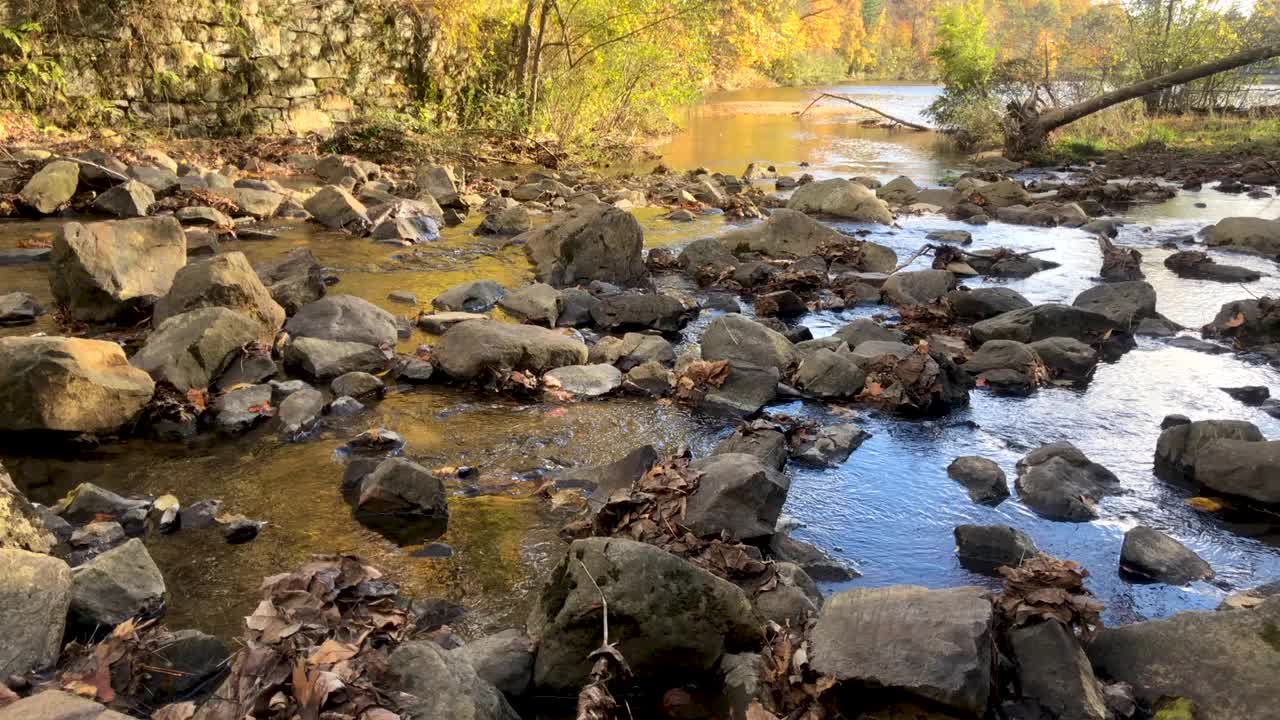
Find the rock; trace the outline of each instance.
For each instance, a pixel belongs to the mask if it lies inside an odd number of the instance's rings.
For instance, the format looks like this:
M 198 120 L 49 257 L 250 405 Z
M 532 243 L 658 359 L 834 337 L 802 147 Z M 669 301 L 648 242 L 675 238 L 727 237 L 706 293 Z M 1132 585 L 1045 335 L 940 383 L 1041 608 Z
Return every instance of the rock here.
M 918 194 L 922 188 L 916 185 L 911 179 L 904 176 L 900 176 L 876 189 L 875 195 L 889 203 L 897 205 L 907 205 L 915 202 Z
M 1059 263 L 1041 259 L 1031 255 L 1017 254 L 1002 248 L 980 251 L 965 256 L 966 263 L 978 274 L 991 277 L 1020 278 L 1029 277 L 1039 272 L 1059 267 Z
M 1078 384 L 1086 382 L 1091 378 L 1099 360 L 1099 355 L 1092 347 L 1076 339 L 1063 337 L 1051 337 L 1031 343 L 1029 347 L 1035 352 L 1048 370 L 1050 377 L 1056 380 L 1070 381 Z
M 554 380 L 561 390 L 576 395 L 591 397 L 598 397 L 609 393 L 621 386 L 623 381 L 622 371 L 610 364 L 593 364 L 591 365 L 571 365 L 554 369 L 546 373 L 543 380 Z
M 1194 477 L 1196 482 L 1218 492 L 1241 497 L 1268 505 L 1280 504 L 1280 440 L 1265 442 L 1242 440 L 1221 439 L 1210 442 L 1201 448 L 1194 466 Z
M 180 225 L 171 217 L 88 223 L 68 222 L 54 238 L 49 271 L 50 287 L 57 302 L 68 307 L 73 318 L 85 322 L 103 322 L 140 315 L 170 290 L 175 276 L 186 263 L 186 241 Z
M 127 172 L 128 176 L 146 185 L 158 194 L 166 194 L 180 186 L 180 180 L 174 172 L 166 168 L 149 164 L 131 165 Z
M 722 658 L 719 667 L 719 673 L 722 679 L 723 697 L 728 701 L 731 719 L 738 720 L 748 718 L 748 708 L 754 703 L 761 702 L 769 693 L 763 681 L 765 668 L 763 658 L 757 653 L 743 653 L 737 654 L 727 653 Z
M 724 653 L 758 643 L 758 625 L 749 601 L 741 589 L 655 546 L 617 538 L 590 538 L 573 542 L 559 565 L 553 570 L 528 620 L 529 634 L 541 639 L 534 670 L 534 685 L 553 692 L 575 692 L 583 686 L 591 666 L 588 655 L 601 645 L 600 596 L 589 576 L 610 581 L 600 586 L 608 600 L 610 626 L 630 629 L 617 637 L 618 649 L 628 660 L 638 685 L 663 688 L 665 680 L 681 684 L 683 678 L 713 670 Z
M 373 395 L 381 396 L 385 388 L 384 383 L 378 378 L 366 372 L 358 371 L 352 371 L 335 378 L 331 383 L 330 387 L 335 396 L 349 396 L 355 398 L 360 398 Z
M 1009 340 L 988 340 L 962 366 L 966 371 L 994 389 L 1010 392 L 1028 392 L 1039 385 L 1043 375 L 1043 366 L 1037 353 L 1027 344 Z
M 868 318 L 860 318 L 853 321 L 836 331 L 835 336 L 848 344 L 850 348 L 856 348 L 866 342 L 877 341 L 903 343 L 906 339 L 905 333 L 895 329 L 886 328 L 875 321 Z
M 956 285 L 956 279 L 953 273 L 943 270 L 925 270 L 921 271 L 899 272 L 891 274 L 882 287 L 882 294 L 885 300 L 891 304 L 899 306 L 926 304 L 947 294 Z
M 659 362 L 653 361 L 648 361 L 627 371 L 623 383 L 623 391 L 654 397 L 662 397 L 669 393 L 674 387 L 676 380 L 674 373 Z
M 934 242 L 944 242 L 962 245 L 970 245 L 973 241 L 971 232 L 960 230 L 939 230 L 937 231 L 932 231 L 926 234 L 926 240 Z
M 286 331 L 296 338 L 302 337 L 378 346 L 394 346 L 398 338 L 397 324 L 393 315 L 367 301 L 352 295 L 330 295 L 304 306 L 285 324 Z
M 145 371 L 157 382 L 167 382 L 183 393 L 191 389 L 208 388 L 227 368 L 243 347 L 254 342 L 259 336 L 260 328 L 252 319 L 238 312 L 222 307 L 205 307 L 173 316 L 163 321 L 147 339 L 142 348 L 130 361 L 132 365 Z
M 439 310 L 460 312 L 482 313 L 492 308 L 507 293 L 502 286 L 491 280 L 468 281 L 446 290 L 432 300 L 432 306 Z
M 806 184 L 798 188 L 787 202 L 787 208 L 807 213 L 835 216 L 862 222 L 878 223 L 887 225 L 893 223 L 893 217 L 886 203 L 875 196 L 872 191 L 861 185 L 847 180 L 836 178 Z
M 203 226 L 227 228 L 233 226 L 233 221 L 223 213 L 216 209 L 204 206 L 188 206 L 177 209 L 173 215 L 185 226 Z
M 323 268 L 309 248 L 296 248 L 278 260 L 258 266 L 256 271 L 274 300 L 283 307 L 288 317 L 296 314 L 300 308 L 325 296 L 327 290 Z
M 532 681 L 536 643 L 519 629 L 510 629 L 469 642 L 451 652 L 467 661 L 473 668 L 480 679 L 491 684 L 507 697 L 522 697 L 529 689 Z
M 57 516 L 31 503 L 16 486 L 4 468 L 0 465 L 0 550 L 20 550 L 44 554 L 50 553 L 61 539 L 51 526 L 54 522 L 66 525 Z M 64 534 L 70 534 L 69 525 Z M 46 516 L 52 521 L 47 523 Z
M 1242 386 L 1244 387 L 1224 388 L 1219 388 L 1234 399 L 1248 406 L 1260 406 L 1270 398 L 1270 390 L 1265 386 Z
M 80 175 L 80 165 L 74 162 L 58 160 L 48 163 L 33 175 L 18 194 L 18 199 L 25 205 L 42 215 L 51 215 L 72 199 L 78 187 Z
M 1280 343 L 1280 302 L 1269 297 L 1231 302 L 1223 305 L 1213 321 L 1201 329 L 1204 337 L 1234 338 L 1236 345 L 1248 347 L 1276 343 Z
M 155 611 L 163 605 L 166 590 L 164 580 L 141 540 L 135 538 L 102 553 L 72 571 L 72 592 L 70 615 L 80 626 L 91 628 L 97 626 L 112 627 L 133 617 Z
M 803 464 L 816 467 L 837 467 L 845 462 L 848 458 L 870 435 L 851 423 L 820 428 L 816 436 L 807 439 L 793 448 L 792 459 Z
M 462 312 L 443 312 L 419 316 L 417 323 L 420 328 L 429 333 L 438 335 L 442 334 L 455 325 L 470 320 L 488 320 L 487 316 L 482 314 Z
M 213 424 L 220 432 L 232 435 L 244 433 L 273 413 L 271 405 L 272 389 L 270 385 L 262 384 L 237 388 L 217 397 L 212 404 Z
M 786 371 L 797 359 L 793 344 L 783 335 L 760 324 L 743 315 L 727 314 L 715 319 L 704 333 L 700 341 L 703 359 L 709 361 L 728 360 L 752 365 L 763 368 L 775 368 Z
M 774 562 L 776 582 L 774 588 L 756 593 L 753 599 L 755 610 L 764 620 L 794 627 L 803 627 L 807 619 L 816 615 L 823 602 L 822 596 L 813 580 L 797 565 L 786 562 Z
M 1221 247 L 1274 258 L 1280 257 L 1280 220 L 1272 220 L 1254 217 L 1231 217 L 1220 220 L 1217 224 L 1205 228 L 1202 232 L 1205 244 L 1211 247 Z
M 1180 251 L 1165 258 L 1164 265 L 1180 278 L 1211 280 L 1220 282 L 1237 283 L 1252 282 L 1261 278 L 1263 273 L 1244 267 L 1218 264 L 1204 252 L 1194 251 Z
M 798 210 L 776 209 L 764 222 L 733 230 L 716 239 L 707 239 L 696 241 L 685 248 L 680 257 L 681 266 L 691 270 L 708 265 L 720 267 L 738 264 L 732 253 L 756 253 L 772 257 L 800 257 L 813 256 L 825 247 L 837 247 L 850 244 L 860 245 L 862 252 L 862 262 L 856 270 L 887 273 L 896 268 L 897 258 L 892 249 L 870 242 L 860 242 L 829 227 Z
M 984 343 L 990 340 L 1012 340 L 1025 343 L 1030 343 L 1052 337 L 1069 337 L 1085 342 L 1092 341 L 1115 329 L 1114 323 L 1107 317 L 1084 309 L 1058 304 L 1045 304 L 1008 312 L 979 322 L 971 327 L 974 342 Z
M 319 339 L 307 337 L 298 337 L 291 340 L 284 350 L 283 361 L 286 366 L 300 371 L 313 379 L 328 380 L 354 371 L 375 372 L 380 370 L 386 365 L 386 355 L 378 348 L 368 344 Z
M 1210 444 L 1220 440 L 1236 440 L 1250 442 L 1265 441 L 1264 437 L 1255 425 L 1246 421 L 1223 420 L 1205 420 L 1176 425 L 1164 430 L 1158 438 L 1155 454 L 1155 472 L 1161 477 L 1177 479 L 1190 478 L 1196 473 L 1196 467 L 1201 455 Z
M 712 414 L 734 417 L 743 417 L 753 415 L 774 399 L 781 374 L 777 368 L 771 367 L 764 368 L 740 361 L 731 360 L 727 379 L 720 387 L 708 389 L 698 404 L 703 410 Z
M 487 320 L 472 320 L 455 325 L 445 332 L 434 348 L 439 367 L 452 377 L 465 380 L 474 379 L 488 372 L 531 371 L 540 374 L 559 367 L 584 364 L 587 360 L 588 352 L 586 346 L 578 340 L 551 330 L 528 325 L 515 325 Z
M 347 190 L 337 185 L 329 185 L 320 189 L 305 202 L 304 206 L 316 221 L 328 228 L 335 230 L 345 230 L 361 236 L 371 229 L 371 223 L 366 207 Z
M 469 720 L 520 720 L 518 716 L 500 692 L 489 682 L 481 678 L 466 659 L 456 652 L 448 652 L 432 641 L 403 642 L 390 656 L 388 664 L 395 689 L 410 696 L 405 715 L 408 720 L 443 720 L 447 718 L 465 718 Z
M 1025 560 L 1039 553 L 1038 547 L 1026 533 L 1006 525 L 979 525 L 965 524 L 954 528 L 957 554 L 963 566 L 995 575 L 994 569 L 1001 566 L 1017 567 Z
M 749 424 L 740 427 L 731 435 L 716 446 L 713 454 L 747 454 L 757 457 L 765 467 L 780 471 L 784 468 L 788 455 L 786 439 L 782 432 L 768 428 L 756 429 Z
M 662 365 L 669 365 L 675 362 L 675 352 L 670 343 L 660 336 L 640 333 L 627 333 L 621 338 L 610 336 L 603 337 L 590 349 L 589 356 L 590 362 L 613 364 L 621 370 L 626 371 L 649 362 L 656 362 Z
M 528 209 L 520 204 L 487 214 L 478 230 L 482 233 L 504 235 L 517 235 L 530 230 L 532 226 L 532 219 Z
M 145 217 L 151 207 L 155 202 L 155 198 L 151 188 L 144 184 L 134 180 L 130 180 L 117 186 L 98 196 L 94 203 L 94 208 L 102 212 L 120 218 L 130 218 Z
M 1072 632 L 1055 619 L 1013 629 L 1007 636 L 1017 667 L 1017 677 L 1022 697 L 1035 703 L 1045 717 L 1067 720 L 1107 720 L 1111 717 L 1102 688 L 1084 651 Z
M 1044 445 L 1028 454 L 1017 463 L 1018 476 L 1015 484 L 1022 502 L 1038 514 L 1052 520 L 1082 522 L 1094 519 L 1098 516 L 1095 509 L 1098 499 L 1121 492 L 1118 478 L 1103 466 L 1092 462 L 1079 450 L 1066 441 Z
M 40 430 L 97 433 L 113 432 L 134 418 L 150 400 L 154 391 L 154 382 L 145 372 L 129 365 L 121 348 L 112 342 L 56 337 L 0 337 L 0 431 Z
M 1109 283 L 1093 287 L 1081 293 L 1073 302 L 1073 306 L 1103 315 L 1109 319 L 1118 327 L 1126 330 L 1135 327 L 1139 321 L 1156 316 L 1156 294 L 1154 289 L 1149 283 L 1139 280 Z
M 639 330 L 654 330 L 667 333 L 677 333 L 698 312 L 698 308 L 688 306 L 679 298 L 664 294 L 621 293 L 603 297 L 591 310 L 592 320 L 597 327 L 610 331 Z
M 1254 609 L 1217 612 L 1183 612 L 1168 618 L 1102 629 L 1086 649 L 1096 673 L 1132 685 L 1136 698 L 1146 706 L 1168 697 L 1185 698 L 1195 702 L 1197 720 L 1231 720 L 1267 717 L 1275 712 L 1275 694 L 1271 684 L 1280 668 L 1280 653 L 1276 650 L 1275 628 L 1280 625 L 1280 600 L 1273 598 Z
M 804 357 L 796 371 L 794 381 L 798 388 L 819 398 L 852 398 L 862 391 L 866 375 L 849 354 L 835 352 L 825 349 L 820 349 Z
M 998 504 L 1010 495 L 1006 475 L 999 465 L 989 459 L 976 456 L 963 456 L 955 459 L 947 468 L 948 475 L 966 488 L 971 499 L 976 503 L 989 504 Z
M 689 465 L 689 473 L 700 478 L 698 487 L 688 498 L 683 524 L 699 536 L 720 536 L 724 534 L 735 540 L 748 540 L 772 535 L 789 487 L 789 481 L 785 475 L 765 465 L 754 455 L 731 453 L 713 455 Z
M 630 489 L 635 482 L 643 478 L 658 461 L 658 454 L 652 445 L 644 445 L 634 449 L 622 457 L 606 465 L 565 470 L 556 477 L 557 488 L 580 488 L 589 491 L 590 501 L 597 507 L 604 504 L 610 495 L 621 489 Z
M 313 388 L 307 387 L 290 394 L 280 402 L 277 415 L 280 423 L 282 432 L 289 436 L 294 436 L 311 429 L 318 420 L 324 409 L 326 403 L 324 394 Z
M 271 296 L 242 252 L 229 252 L 188 265 L 175 275 L 171 290 L 156 303 L 153 320 L 158 326 L 174 316 L 201 308 L 218 307 L 229 308 L 251 319 L 257 326 L 257 339 L 270 346 L 285 320 L 285 311 Z
M 793 563 L 802 568 L 810 577 L 823 582 L 843 582 L 857 578 L 861 574 L 844 563 L 831 557 L 826 553 L 812 544 L 795 539 L 784 533 L 774 533 L 768 546 L 769 553 L 774 560 Z
M 266 190 L 245 188 L 236 188 L 228 191 L 239 210 L 238 216 L 248 216 L 260 220 L 265 220 L 274 217 L 284 203 L 285 197 L 278 193 Z
M 535 283 L 501 297 L 497 303 L 502 309 L 528 322 L 554 327 L 560 316 L 562 295 L 560 291 L 545 283 Z
M 332 416 L 339 417 L 349 417 L 357 415 L 361 413 L 365 410 L 365 405 L 350 396 L 342 396 L 334 399 L 329 405 L 327 409 L 327 413 Z
M 443 212 L 434 200 L 407 200 L 392 197 L 389 203 L 367 209 L 367 216 L 372 218 L 377 224 L 372 228 L 371 235 L 374 240 L 396 244 L 409 245 L 433 242 L 440 238 L 440 225 L 443 221 Z
M 63 630 L 71 598 L 71 571 L 63 560 L 46 555 L 8 547 L 0 549 L 0 630 L 6 638 L 0 646 L 0 676 L 5 678 L 51 667 L 57 660 L 62 647 Z M 0 705 L 0 717 L 6 711 Z
M 0 720 L 134 720 L 133 716 L 127 716 L 111 710 L 91 700 L 61 690 L 46 690 L 16 701 L 10 705 L 0 706 Z
M 358 516 L 379 515 L 392 515 L 402 517 L 425 517 L 447 522 L 449 515 L 446 492 L 442 480 L 428 469 L 405 458 L 393 457 L 382 461 L 375 470 L 361 481 L 355 506 Z
M 1032 205 L 1032 199 L 1029 193 L 1015 180 L 1002 180 L 993 183 L 983 184 L 975 188 L 971 193 L 985 201 L 982 206 L 995 209 L 1019 205 Z
M 184 629 L 172 633 L 165 642 L 149 659 L 159 670 L 146 682 L 149 701 L 159 705 L 185 697 L 210 681 L 221 672 L 230 655 L 227 645 L 218 638 L 193 629 Z
M 0 295 L 0 326 L 13 325 L 24 325 L 34 323 L 37 318 L 45 313 L 44 309 L 33 296 L 25 292 L 14 292 Z
M 784 290 L 776 292 L 766 293 L 756 296 L 755 307 L 757 315 L 763 316 L 793 319 L 807 313 L 809 309 L 801 297 L 791 290 Z
M 810 665 L 816 672 L 834 679 L 837 687 L 870 685 L 911 694 L 977 717 L 986 713 L 991 678 L 992 606 L 984 591 L 971 587 L 934 590 L 904 585 L 883 588 L 844 590 L 829 597 L 811 635 Z
M 426 165 L 416 169 L 415 182 L 420 190 L 429 194 L 438 200 L 459 192 L 463 191 L 463 183 L 461 178 L 450 165 Z
M 1191 550 L 1163 533 L 1152 528 L 1139 525 L 1125 532 L 1121 553 L 1120 564 L 1121 573 L 1147 582 L 1158 582 L 1174 585 L 1184 585 L 1193 581 L 1212 578 L 1214 573 L 1208 564 Z
M 647 286 L 651 280 L 642 253 L 644 232 L 637 220 L 628 212 L 606 205 L 579 208 L 566 216 L 518 236 L 514 242 L 523 242 L 538 279 L 555 287 L 566 287 L 595 280 L 599 280 L 626 287 Z
M 112 518 L 123 522 L 137 511 L 145 514 L 148 501 L 128 499 L 91 483 L 82 483 L 61 500 L 56 510 L 63 519 L 72 523 L 81 524 L 104 518 Z

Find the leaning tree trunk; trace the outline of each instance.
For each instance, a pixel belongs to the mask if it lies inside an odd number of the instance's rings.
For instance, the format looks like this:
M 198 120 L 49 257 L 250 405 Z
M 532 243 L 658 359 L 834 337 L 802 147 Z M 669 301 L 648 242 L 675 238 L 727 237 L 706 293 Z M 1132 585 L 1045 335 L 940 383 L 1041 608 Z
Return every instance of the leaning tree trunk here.
M 1247 50 L 1213 61 L 1190 67 L 1126 86 L 1070 106 L 1039 112 L 1034 100 L 1023 103 L 1009 103 L 1006 133 L 1006 154 L 1012 158 L 1025 157 L 1043 147 L 1049 133 L 1058 128 L 1114 105 L 1196 80 L 1280 55 L 1280 40 L 1270 44 Z

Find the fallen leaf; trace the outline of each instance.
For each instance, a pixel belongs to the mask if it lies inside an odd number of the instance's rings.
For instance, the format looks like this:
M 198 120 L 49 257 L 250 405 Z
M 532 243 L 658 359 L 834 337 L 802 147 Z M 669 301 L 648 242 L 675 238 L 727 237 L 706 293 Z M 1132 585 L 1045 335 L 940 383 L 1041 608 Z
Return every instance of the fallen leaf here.
M 1226 328 L 1234 328 L 1239 327 L 1245 324 L 1246 318 L 1243 312 L 1239 312 L 1224 324 Z
M 1185 501 L 1186 504 L 1196 510 L 1204 512 L 1220 512 L 1228 506 L 1222 501 L 1214 498 L 1199 496 L 1190 498 Z

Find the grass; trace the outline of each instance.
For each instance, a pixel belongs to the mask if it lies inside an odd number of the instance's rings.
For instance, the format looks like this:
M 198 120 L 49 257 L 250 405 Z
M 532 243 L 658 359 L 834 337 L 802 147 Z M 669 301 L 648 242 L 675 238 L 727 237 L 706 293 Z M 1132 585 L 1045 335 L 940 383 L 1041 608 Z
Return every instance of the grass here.
M 1258 151 L 1280 149 L 1280 117 L 1273 113 L 1265 115 L 1216 115 L 1147 116 L 1140 103 L 1133 102 L 1100 112 L 1069 125 L 1056 133 L 1049 151 L 1051 159 L 1079 162 L 1110 153 L 1155 146 L 1171 151 L 1192 154 L 1210 154 L 1245 148 Z

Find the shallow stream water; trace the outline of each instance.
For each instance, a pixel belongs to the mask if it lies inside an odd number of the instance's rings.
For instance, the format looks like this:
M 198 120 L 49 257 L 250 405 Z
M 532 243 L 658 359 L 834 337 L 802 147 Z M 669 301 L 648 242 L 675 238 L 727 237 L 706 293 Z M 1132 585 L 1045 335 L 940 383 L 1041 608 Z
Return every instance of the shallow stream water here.
M 646 442 L 671 451 L 684 443 L 703 453 L 731 429 L 723 422 L 648 401 L 621 399 L 558 405 L 519 402 L 475 391 L 430 386 L 393 392 L 363 415 L 327 427 L 317 439 L 286 444 L 267 426 L 236 440 L 207 440 L 190 447 L 132 439 L 72 455 L 3 446 L 0 459 L 34 500 L 52 503 L 80 482 L 91 481 L 127 495 L 173 493 L 185 502 L 218 497 L 228 510 L 269 522 L 256 542 L 231 547 L 213 532 L 184 532 L 147 540 L 170 588 L 169 623 L 234 636 L 254 606 L 261 577 L 290 569 L 311 553 L 357 553 L 388 571 L 414 595 L 449 597 L 467 606 L 466 635 L 521 623 L 542 574 L 563 547 L 555 532 L 565 519 L 534 495 L 533 471 L 607 462 Z M 1021 399 L 974 391 L 970 408 L 932 421 L 907 420 L 863 411 L 855 421 L 873 436 L 838 470 L 790 469 L 792 486 L 785 512 L 802 525 L 796 534 L 857 565 L 864 575 L 850 585 L 872 586 L 910 583 L 934 587 L 995 582 L 960 568 L 953 551 L 952 528 L 959 523 L 1008 523 L 1029 532 L 1042 549 L 1090 568 L 1089 587 L 1106 603 L 1106 622 L 1119 623 L 1216 605 L 1228 591 L 1280 578 L 1280 519 L 1236 522 L 1185 505 L 1192 492 L 1154 479 L 1151 460 L 1163 415 L 1252 420 L 1270 438 L 1280 437 L 1280 421 L 1230 399 L 1219 386 L 1266 385 L 1280 393 L 1280 371 L 1228 355 L 1206 355 L 1141 338 L 1137 349 L 1099 368 L 1088 389 L 1047 388 Z M 862 127 L 857 111 L 835 105 L 800 119 L 793 116 L 812 92 L 787 89 L 725 94 L 690 112 L 686 129 L 658 149 L 667 166 L 739 173 L 752 161 L 792 174 L 906 176 L 929 186 L 962 169 L 957 158 L 937 151 L 932 135 Z M 439 291 L 465 280 L 491 278 L 512 289 L 533 279 L 523 253 L 473 237 L 474 220 L 415 253 L 320 231 L 309 225 L 280 225 L 278 240 L 226 244 L 257 262 L 306 245 L 341 278 L 331 292 L 357 294 L 400 316 L 417 312 L 387 299 L 392 290 L 410 290 L 424 307 Z M 455 487 L 446 542 L 454 552 L 448 559 L 418 557 L 356 523 L 339 490 L 343 467 L 333 451 L 354 433 L 378 425 L 405 435 L 407 455 L 431 467 L 469 465 L 481 470 L 480 480 Z M 1164 269 L 1162 242 L 1231 215 L 1280 216 L 1280 200 L 1252 200 L 1207 189 L 1125 212 L 1120 242 L 1143 250 L 1143 269 L 1159 295 L 1158 311 L 1193 329 L 1210 320 L 1224 301 L 1280 292 L 1280 268 L 1263 259 L 1221 254 L 1217 259 L 1271 273 L 1248 287 L 1178 279 Z M 1099 521 L 1079 524 L 1052 522 L 1034 515 L 1014 497 L 994 508 L 975 505 L 945 471 L 954 456 L 975 454 L 994 458 L 1013 478 L 1015 460 L 1039 444 L 1068 439 L 1120 476 L 1126 493 L 1101 501 Z M 1094 240 L 1082 231 L 993 224 L 975 229 L 937 216 L 902 218 L 896 228 L 860 227 L 905 258 L 919 248 L 930 229 L 971 229 L 975 247 L 1053 248 L 1039 255 L 1062 266 L 1009 284 L 1034 302 L 1068 302 L 1092 284 L 1101 260 Z M 1124 530 L 1140 522 L 1161 529 L 1193 548 L 1215 567 L 1217 580 L 1182 588 L 1127 583 L 1117 573 Z M 676 247 L 727 228 L 716 216 L 681 225 L 662 220 L 657 210 L 640 210 L 648 247 Z M 917 116 L 937 90 L 924 86 L 838 88 L 900 115 Z M 0 267 L 0 293 L 21 289 L 50 301 L 45 265 Z M 0 248 L 56 231 L 57 222 L 0 224 Z M 816 336 L 829 334 L 856 315 L 888 311 L 886 307 L 806 316 Z M 792 402 L 774 409 L 823 418 L 823 406 Z M 0 329 L 0 335 L 53 331 L 48 315 L 35 326 Z M 400 346 L 407 351 L 432 338 L 419 332 Z M 706 312 L 685 334 L 691 340 L 711 318 Z

